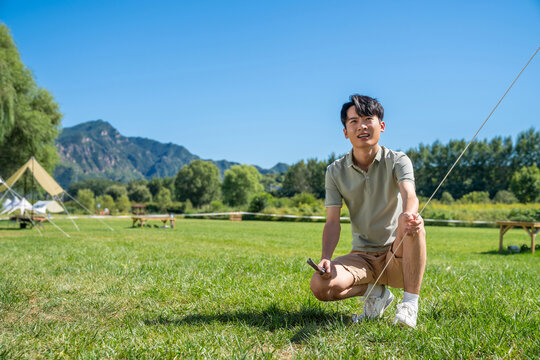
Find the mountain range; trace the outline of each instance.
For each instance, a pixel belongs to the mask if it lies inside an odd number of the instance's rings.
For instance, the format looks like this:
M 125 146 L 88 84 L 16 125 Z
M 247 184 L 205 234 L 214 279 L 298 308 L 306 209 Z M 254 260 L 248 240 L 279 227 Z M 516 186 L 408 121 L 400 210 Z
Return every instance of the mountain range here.
M 90 178 L 101 178 L 124 182 L 141 179 L 149 179 L 159 177 L 175 176 L 183 166 L 200 157 L 190 152 L 183 146 L 171 143 L 162 143 L 155 140 L 139 137 L 127 137 L 122 135 L 108 122 L 101 120 L 95 120 L 82 123 L 72 127 L 64 128 L 56 140 L 56 144 L 61 160 L 60 164 L 55 169 L 54 176 L 62 186 L 66 187 L 75 182 Z M 287 170 L 288 164 L 279 163 L 270 169 L 265 169 L 255 166 L 261 174 L 280 173 Z M 221 174 L 232 166 L 240 163 L 223 160 L 210 160 L 217 166 Z

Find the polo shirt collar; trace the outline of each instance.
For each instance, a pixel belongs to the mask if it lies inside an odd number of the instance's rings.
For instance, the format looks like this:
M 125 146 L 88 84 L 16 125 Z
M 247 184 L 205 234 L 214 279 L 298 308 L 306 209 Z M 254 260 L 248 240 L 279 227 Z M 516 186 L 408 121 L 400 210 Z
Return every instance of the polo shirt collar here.
M 346 160 L 346 165 L 347 167 L 351 167 L 354 165 L 353 158 L 353 150 L 352 148 L 348 154 L 347 153 Z M 372 163 L 376 161 L 379 162 L 381 161 L 383 153 L 383 146 L 379 145 L 379 148 L 377 153 Z

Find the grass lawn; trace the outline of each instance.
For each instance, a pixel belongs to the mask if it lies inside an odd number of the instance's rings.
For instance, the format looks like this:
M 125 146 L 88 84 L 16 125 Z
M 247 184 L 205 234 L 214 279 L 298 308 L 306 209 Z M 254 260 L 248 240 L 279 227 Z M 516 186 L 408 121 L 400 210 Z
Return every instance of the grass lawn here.
M 359 311 L 357 299 L 328 303 L 320 303 L 310 293 L 309 282 L 312 272 L 305 262 L 308 257 L 319 259 L 323 223 L 310 223 L 202 220 L 177 220 L 175 229 L 147 228 L 130 228 L 131 219 L 107 220 L 116 231 L 112 232 L 96 221 L 78 220 L 82 232 L 77 232 L 68 220 L 57 221 L 73 237 L 67 238 L 51 225 L 46 225 L 41 238 L 36 230 L 19 230 L 5 222 L 0 222 L 0 358 L 274 358 L 474 358 L 540 358 L 540 270 L 538 253 L 498 254 L 498 229 L 474 228 L 428 227 L 428 263 L 420 300 L 419 327 L 415 330 L 401 329 L 392 325 L 396 301 L 380 320 L 350 325 L 350 315 Z M 505 234 L 505 245 L 530 244 L 529 236 L 517 228 Z M 335 254 L 347 253 L 351 245 L 349 224 L 342 224 L 343 238 Z M 391 289 L 400 301 L 403 290 Z

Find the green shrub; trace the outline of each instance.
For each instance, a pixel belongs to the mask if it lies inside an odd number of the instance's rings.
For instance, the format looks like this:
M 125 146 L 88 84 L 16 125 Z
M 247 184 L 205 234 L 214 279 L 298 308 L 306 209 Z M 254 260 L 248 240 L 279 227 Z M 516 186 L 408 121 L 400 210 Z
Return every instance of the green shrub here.
M 473 191 L 463 196 L 459 201 L 460 203 L 467 204 L 476 204 L 489 203 L 491 202 L 488 191 Z
M 87 214 L 87 211 L 85 210 L 78 204 L 74 201 L 67 201 L 63 202 L 63 204 L 64 206 L 70 214 Z
M 496 194 L 493 200 L 494 203 L 512 204 L 518 202 L 518 200 L 514 194 L 510 191 L 506 190 L 501 190 L 496 193 Z
M 291 199 L 291 205 L 294 207 L 300 207 L 302 203 L 303 204 L 312 206 L 317 205 L 318 202 L 314 195 L 310 193 L 302 192 L 304 193 L 295 194 Z
M 169 189 L 165 188 L 161 188 L 157 194 L 154 198 L 154 201 L 162 205 L 162 210 L 166 208 L 168 204 L 170 204 L 172 200 L 171 197 L 171 192 Z
M 161 207 L 159 203 L 153 202 L 147 202 L 146 204 L 145 202 L 146 208 L 146 212 L 150 214 L 156 214 L 160 212 L 161 212 Z
M 490 222 L 510 220 L 521 221 L 539 221 L 540 208 L 540 204 L 492 204 L 459 204 L 457 203 L 450 205 L 432 202 L 426 208 L 422 215 L 423 219 L 450 220 L 473 221 L 486 221 Z
M 522 204 L 523 203 L 530 203 L 540 200 L 540 170 L 535 164 L 528 167 L 523 167 L 513 174 L 510 184 L 510 188 Z
M 536 222 L 540 221 L 540 208 L 535 208 L 537 209 L 515 209 L 511 210 L 509 215 L 508 220 L 515 221 Z
M 446 204 L 451 204 L 455 201 L 452 195 L 448 191 L 444 191 L 441 196 L 440 202 Z
M 264 210 L 272 201 L 273 196 L 269 194 L 264 192 L 263 192 L 255 194 L 255 195 L 251 198 L 248 209 L 249 212 L 260 212 Z
M 282 197 L 273 197 L 271 201 L 270 206 L 277 208 L 285 208 L 291 206 L 291 202 L 290 198 Z
M 223 203 L 221 200 L 214 200 L 213 202 L 212 200 L 207 208 L 207 210 L 210 212 L 224 212 L 228 210 L 229 210 Z
M 166 212 L 169 213 L 177 214 L 181 214 L 185 213 L 186 209 L 186 203 L 184 202 L 172 202 L 168 204 L 167 203 Z
M 117 210 L 121 213 L 129 213 L 131 209 L 131 204 L 127 195 L 121 195 L 116 201 L 116 206 Z
M 88 211 L 93 212 L 95 209 L 95 199 L 93 191 L 89 189 L 79 189 L 77 193 L 77 198 L 80 204 L 85 207 L 87 212 Z
M 106 188 L 105 193 L 106 195 L 110 195 L 115 201 L 119 199 L 122 195 L 127 195 L 127 187 L 123 185 L 118 184 L 114 184 Z
M 128 191 L 128 196 L 130 200 L 135 202 L 142 203 L 148 202 L 152 200 L 152 197 L 150 192 L 148 189 L 145 185 L 132 185 Z

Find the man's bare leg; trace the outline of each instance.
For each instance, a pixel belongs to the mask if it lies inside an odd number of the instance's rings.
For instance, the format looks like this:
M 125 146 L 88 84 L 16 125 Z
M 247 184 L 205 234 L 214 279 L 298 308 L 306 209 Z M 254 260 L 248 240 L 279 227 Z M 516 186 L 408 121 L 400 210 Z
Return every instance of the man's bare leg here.
M 404 284 L 404 291 L 415 294 L 419 294 L 421 286 L 423 280 L 423 276 L 426 264 L 426 234 L 423 228 L 417 232 L 411 235 L 406 235 L 403 246 L 403 262 Z
M 414 294 L 419 294 L 423 278 L 426 262 L 426 234 L 423 228 L 416 233 L 406 235 L 401 246 L 396 253 L 396 257 L 402 257 L 404 287 L 404 291 Z M 401 239 L 397 239 L 394 243 L 394 247 L 397 247 Z
M 426 235 L 423 227 L 416 232 L 406 235 L 401 246 L 396 253 L 398 257 L 402 256 L 403 275 L 404 285 L 404 294 L 403 301 L 397 307 L 394 323 L 403 326 L 415 328 L 417 321 L 419 295 L 426 263 Z M 398 244 L 398 240 L 394 244 L 395 248 Z
M 364 284 L 353 286 L 354 282 L 354 276 L 341 265 L 332 263 L 334 275 L 330 279 L 325 279 L 317 273 L 314 274 L 311 280 L 310 286 L 313 293 L 316 298 L 322 301 L 334 301 L 362 295 L 366 292 L 368 284 Z

